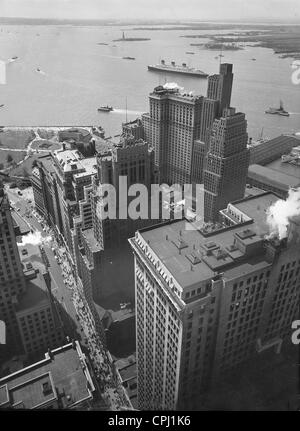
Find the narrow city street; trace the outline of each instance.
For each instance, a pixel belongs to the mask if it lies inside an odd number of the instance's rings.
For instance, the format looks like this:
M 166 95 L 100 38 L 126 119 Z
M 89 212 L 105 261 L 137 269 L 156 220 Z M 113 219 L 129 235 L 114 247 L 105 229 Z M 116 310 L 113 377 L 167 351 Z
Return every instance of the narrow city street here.
M 70 334 L 74 338 L 78 339 L 88 351 L 93 366 L 93 370 L 101 396 L 104 402 L 112 410 L 122 410 L 131 406 L 126 398 L 124 389 L 116 380 L 113 368 L 112 360 L 105 349 L 96 329 L 96 323 L 88 305 L 82 293 L 82 286 L 78 286 L 75 279 L 72 267 L 72 262 L 64 244 L 62 244 L 61 240 L 55 237 L 55 233 L 35 210 L 31 187 L 21 191 L 18 188 L 10 189 L 6 188 L 12 206 L 24 220 L 32 232 L 41 232 L 41 244 L 39 244 L 44 250 L 48 265 L 48 269 L 51 279 L 51 289 L 52 293 L 59 302 L 66 312 L 61 315 L 66 334 Z

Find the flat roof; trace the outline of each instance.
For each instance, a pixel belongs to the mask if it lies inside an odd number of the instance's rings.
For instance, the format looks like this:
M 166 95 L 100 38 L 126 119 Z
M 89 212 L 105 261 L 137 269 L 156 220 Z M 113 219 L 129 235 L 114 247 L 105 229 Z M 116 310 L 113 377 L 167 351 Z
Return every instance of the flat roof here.
M 30 228 L 23 218 L 14 210 L 10 212 L 11 213 L 15 226 L 19 228 L 20 235 L 24 235 L 30 232 Z
M 42 163 L 42 164 L 46 170 L 46 171 L 50 173 L 54 173 L 55 171 L 53 160 L 53 156 L 50 154 L 45 155 L 47 156 L 40 156 L 37 160 L 37 161 Z
M 278 197 L 271 193 L 264 193 L 263 195 L 253 196 L 230 205 L 232 205 L 255 220 L 246 226 L 242 225 L 237 225 L 221 231 L 205 236 L 200 231 L 195 228 L 193 223 L 187 220 L 181 220 L 164 223 L 139 230 L 141 236 L 172 276 L 179 284 L 183 288 L 192 286 L 202 281 L 208 280 L 212 278 L 221 270 L 226 275 L 226 271 L 233 267 L 240 267 L 242 263 L 235 260 L 242 255 L 240 251 L 236 252 L 230 252 L 227 248 L 234 243 L 235 234 L 243 232 L 247 229 L 251 229 L 254 235 L 242 241 L 246 244 L 251 244 L 255 242 L 260 242 L 265 235 L 269 233 L 269 229 L 266 220 L 266 210 L 273 203 L 278 200 Z M 252 269 L 264 259 L 261 257 L 249 257 L 247 262 Z M 212 252 L 208 255 L 202 252 L 210 248 Z M 225 251 L 224 255 L 220 254 L 217 250 L 219 248 Z
M 254 164 L 249 166 L 248 171 L 248 178 L 250 178 L 264 183 L 269 184 L 284 190 L 288 190 L 292 187 L 296 187 L 300 185 L 300 174 L 298 177 L 294 176 L 288 174 L 282 170 L 271 169 L 270 167 L 258 165 L 259 164 Z M 274 167 L 279 166 L 275 164 Z
M 45 281 L 43 275 L 38 271 L 35 278 L 26 281 L 26 292 L 19 296 L 19 301 L 17 307 L 17 312 L 23 311 L 27 309 L 30 309 L 39 305 L 50 305 L 50 299 Z
M 45 265 L 41 255 L 40 249 L 39 249 L 38 245 L 32 244 L 21 245 L 20 241 L 17 244 L 21 261 L 21 262 L 26 270 L 26 265 L 31 263 L 35 269 L 39 269 L 42 273 L 45 269 Z M 22 254 L 24 249 L 26 254 Z
M 85 239 L 91 250 L 91 251 L 96 252 L 100 250 L 102 250 L 102 248 L 98 242 L 97 241 L 94 234 L 93 228 L 90 228 L 82 230 L 82 234 Z
M 58 150 L 54 151 L 54 155 L 62 169 L 66 172 L 70 172 L 74 170 L 75 176 L 79 174 L 75 171 L 82 170 L 84 175 L 91 174 L 95 174 L 97 171 L 97 166 L 96 157 L 84 158 L 78 150 L 72 150 L 68 149 L 64 150 Z
M 61 347 L 52 351 L 53 357 L 51 360 L 46 353 L 46 358 L 42 360 L 5 377 L 0 380 L 0 407 L 11 407 L 32 409 L 41 407 L 52 400 L 57 399 L 58 395 L 62 404 L 62 408 L 66 408 L 69 406 L 84 400 L 90 397 L 94 387 L 81 350 L 79 343 L 75 341 L 75 348 L 70 344 Z M 7 395 L 9 394 L 10 403 L 6 405 Z M 16 402 L 19 405 L 13 406 Z
M 296 164 L 289 162 L 282 162 L 281 158 L 276 160 L 265 165 L 267 168 L 275 171 L 279 173 L 284 174 L 293 178 L 293 177 L 299 180 L 300 183 L 300 164 Z
M 118 370 L 123 381 L 132 380 L 130 379 L 136 378 L 137 374 L 137 370 L 136 361 L 133 362 L 128 364 L 122 367 L 118 368 Z
M 271 139 L 267 139 L 257 140 L 258 141 L 253 140 L 249 148 L 258 148 L 262 150 L 262 151 L 277 147 L 279 145 L 283 143 L 287 143 L 291 145 L 291 146 L 295 146 L 299 144 L 299 137 L 295 136 L 287 135 L 285 135 L 284 134 Z M 280 152 L 280 148 L 279 146 L 279 150 Z

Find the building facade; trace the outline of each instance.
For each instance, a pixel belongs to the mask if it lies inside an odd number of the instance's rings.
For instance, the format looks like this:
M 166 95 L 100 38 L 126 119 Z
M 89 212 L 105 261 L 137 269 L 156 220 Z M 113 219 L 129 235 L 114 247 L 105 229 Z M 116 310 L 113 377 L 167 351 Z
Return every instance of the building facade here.
M 61 409 L 68 410 L 86 410 L 91 408 L 96 392 L 96 388 L 93 381 L 91 367 L 87 357 L 82 351 L 78 341 L 77 340 L 56 349 L 48 350 L 43 360 L 32 364 L 12 374 L 6 376 L 0 379 L 0 409 L 24 409 L 28 410 L 37 409 L 57 410 Z
M 144 128 L 145 140 L 155 149 L 155 166 L 159 171 L 159 183 L 176 184 L 191 183 L 193 149 L 194 141 L 200 137 L 201 116 L 203 101 L 203 96 L 196 96 L 184 93 L 176 87 L 170 88 L 165 85 L 156 87 L 149 97 L 150 103 L 150 113 L 142 115 L 142 120 Z
M 299 304 L 300 258 L 299 254 L 300 234 L 300 219 L 291 220 L 287 236 L 281 240 L 269 236 L 269 228 L 265 219 L 265 210 L 279 198 L 269 192 L 228 206 L 222 216 L 227 220 L 228 226 L 209 234 L 195 228 L 188 220 L 174 221 L 141 230 L 130 241 L 135 257 L 137 360 L 138 392 L 138 405 L 141 410 L 174 409 L 198 410 L 207 390 L 215 386 L 226 372 L 270 348 L 279 350 L 282 343 L 290 334 L 291 322 L 298 316 Z
M 1 346 L 0 354 L 5 357 L 21 353 L 28 356 L 37 354 L 44 348 L 60 346 L 64 339 L 64 334 L 51 293 L 41 272 L 32 266 L 28 267 L 21 260 L 15 234 L 9 201 L 7 196 L 2 188 L 0 188 L 0 208 L 1 212 L 0 219 L 0 320 L 4 321 L 6 326 L 6 344 Z
M 26 291 L 26 283 L 16 241 L 14 226 L 9 200 L 0 182 L 0 320 L 4 321 L 6 326 L 6 339 L 7 341 L 5 346 L 0 345 L 2 355 L 7 355 L 13 352 L 19 351 L 22 345 L 16 314 L 17 297 Z
M 204 220 L 207 222 L 214 222 L 218 220 L 220 210 L 225 208 L 228 203 L 243 198 L 246 185 L 247 172 L 249 163 L 249 151 L 247 148 L 248 135 L 247 134 L 247 124 L 244 113 L 236 113 L 234 108 L 225 109 L 222 117 L 214 121 L 209 143 L 209 149 L 207 155 L 204 173 Z

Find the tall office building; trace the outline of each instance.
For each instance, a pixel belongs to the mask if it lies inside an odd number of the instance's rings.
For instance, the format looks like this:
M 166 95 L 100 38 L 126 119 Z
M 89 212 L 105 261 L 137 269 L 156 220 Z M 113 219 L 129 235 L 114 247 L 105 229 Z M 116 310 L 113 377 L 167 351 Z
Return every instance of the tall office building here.
M 150 112 L 142 115 L 142 120 L 144 128 L 145 140 L 155 149 L 155 165 L 160 174 L 159 183 L 176 184 L 191 183 L 193 150 L 194 141 L 199 138 L 200 134 L 201 116 L 203 100 L 203 96 L 195 96 L 185 93 L 176 87 L 172 87 L 167 84 L 163 86 L 156 87 L 149 97 L 150 103 Z
M 208 79 L 207 98 L 210 99 L 219 101 L 219 108 L 218 113 L 220 117 L 223 113 L 223 110 L 230 107 L 233 79 L 233 72 L 232 74 L 233 65 L 228 63 L 221 63 L 220 66 L 219 74 L 209 76 Z
M 62 234 L 65 239 L 71 253 L 74 253 L 71 231 L 74 227 L 73 221 L 73 217 L 79 213 L 79 206 L 80 202 L 84 197 L 84 188 L 91 184 L 93 176 L 95 176 L 97 172 L 96 157 L 90 157 L 86 158 L 77 150 L 67 149 L 63 143 L 63 148 L 54 152 L 53 157 L 53 165 L 55 170 L 58 194 L 58 201 L 60 206 L 60 210 L 62 222 Z
M 220 118 L 223 114 L 224 109 L 229 108 L 231 99 L 232 85 L 233 81 L 232 64 L 225 63 L 220 65 L 219 74 L 212 75 L 208 77 L 207 97 L 204 98 L 202 112 L 201 116 L 200 133 L 199 139 L 194 143 L 193 170 L 192 181 L 196 183 L 203 183 L 205 161 L 209 147 L 209 142 L 212 129 L 215 119 Z M 201 153 L 199 157 L 199 148 L 201 148 Z
M 6 325 L 6 343 L 5 348 L 1 349 L 3 354 L 6 352 L 18 351 L 22 345 L 15 309 L 17 302 L 17 296 L 24 292 L 26 288 L 25 280 L 15 236 L 15 229 L 11 212 L 9 200 L 0 181 L 0 320 L 4 321 Z
M 78 341 L 73 341 L 72 344 L 67 344 L 53 350 L 49 349 L 43 359 L 0 379 L 0 409 L 22 409 L 31 410 L 35 409 L 56 410 L 64 409 L 65 410 L 89 410 L 93 404 L 95 396 L 97 392 L 94 379 L 88 359 L 82 351 Z
M 219 211 L 225 208 L 229 202 L 243 198 L 246 184 L 247 173 L 249 162 L 249 151 L 247 148 L 248 135 L 247 134 L 247 124 L 244 113 L 236 113 L 234 108 L 224 109 L 223 117 L 215 120 L 212 128 L 204 173 L 204 220 L 207 222 L 213 222 L 218 221 Z
M 153 410 L 160 409 L 199 409 L 206 391 L 216 386 L 225 373 L 235 368 L 239 364 L 257 356 L 262 351 L 275 348 L 279 350 L 283 341 L 290 337 L 291 323 L 299 314 L 300 255 L 300 219 L 294 218 L 290 223 L 287 237 L 281 240 L 269 236 L 270 231 L 266 219 L 266 209 L 279 199 L 270 192 L 236 202 L 220 213 L 228 227 L 211 233 L 196 229 L 192 222 L 185 220 L 167 222 L 138 231 L 130 241 L 135 257 L 135 268 L 138 400 L 139 409 Z
M 47 273 L 42 274 L 39 269 L 32 265 L 27 266 L 30 256 L 26 248 L 26 254 L 21 260 L 16 240 L 15 229 L 8 198 L 3 189 L 0 187 L 0 311 L 0 320 L 4 321 L 6 326 L 6 344 L 0 346 L 0 356 L 8 357 L 14 353 L 24 353 L 28 356 L 36 354 L 49 347 L 57 347 L 63 340 L 65 336 L 54 299 L 51 294 L 51 288 Z M 36 256 L 40 254 L 36 245 L 31 255 Z
M 86 298 L 91 302 L 93 298 L 99 300 L 102 296 L 104 291 L 112 290 L 111 286 L 112 280 L 111 272 L 119 262 L 119 270 L 123 271 L 121 285 L 133 284 L 132 273 L 129 268 L 132 261 L 132 254 L 128 246 L 127 239 L 133 235 L 136 230 L 155 222 L 150 217 L 133 219 L 127 215 L 128 208 L 134 197 L 127 196 L 129 187 L 136 183 L 143 184 L 150 192 L 151 184 L 155 183 L 154 158 L 154 151 L 142 138 L 137 137 L 141 135 L 140 124 L 134 122 L 123 125 L 123 132 L 118 143 L 112 144 L 109 150 L 101 152 L 97 155 L 97 176 L 93 178 L 92 185 L 85 188 L 85 198 L 81 203 L 83 207 L 79 216 L 74 218 L 74 241 L 76 253 L 78 275 L 82 282 Z M 116 214 L 116 219 L 102 217 L 104 212 L 112 202 L 116 198 L 115 204 Z M 104 185 L 112 186 L 117 194 L 112 194 L 105 198 Z M 120 177 L 126 178 L 126 183 L 119 185 Z M 130 133 L 133 127 L 135 134 Z M 85 207 L 89 207 L 87 211 L 83 211 Z M 113 283 L 119 283 L 117 279 Z

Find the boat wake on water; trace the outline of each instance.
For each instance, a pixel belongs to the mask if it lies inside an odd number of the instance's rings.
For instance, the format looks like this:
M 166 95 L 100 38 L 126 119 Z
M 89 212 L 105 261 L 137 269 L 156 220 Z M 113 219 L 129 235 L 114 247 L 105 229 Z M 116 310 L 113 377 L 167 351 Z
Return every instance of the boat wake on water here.
M 47 74 L 43 71 L 39 69 L 36 69 L 36 72 L 42 75 L 46 75 Z
M 111 55 L 102 54 L 98 56 L 103 57 L 105 57 L 118 59 L 122 59 L 124 57 Z
M 128 116 L 129 115 L 140 115 L 144 112 L 142 111 L 138 111 L 128 110 L 126 111 L 126 109 L 115 109 L 112 111 L 112 115 L 113 113 L 120 114 L 126 114 L 127 111 Z
M 12 63 L 18 60 L 18 57 L 14 57 L 9 59 L 6 61 L 7 64 Z

